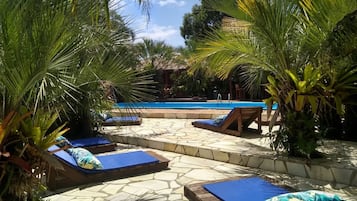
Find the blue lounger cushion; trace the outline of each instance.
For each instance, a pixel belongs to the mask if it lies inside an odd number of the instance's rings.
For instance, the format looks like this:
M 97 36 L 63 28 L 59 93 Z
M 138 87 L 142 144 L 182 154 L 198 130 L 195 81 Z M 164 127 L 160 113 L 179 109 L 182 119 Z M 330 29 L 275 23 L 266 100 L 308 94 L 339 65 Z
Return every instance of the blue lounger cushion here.
M 122 168 L 148 164 L 153 163 L 157 163 L 160 161 L 159 160 L 143 151 L 132 151 L 134 152 L 121 153 L 109 155 L 105 155 L 97 156 L 100 162 L 101 161 L 103 165 L 103 169 L 106 170 Z
M 265 180 L 258 177 L 249 177 L 251 178 L 246 178 L 235 180 L 206 184 L 202 186 L 209 192 L 214 195 L 218 198 L 224 201 L 250 200 L 259 201 L 263 201 L 277 195 L 288 193 L 286 189 L 272 184 Z
M 228 115 L 221 115 L 213 119 L 203 120 L 194 121 L 201 124 L 208 125 L 218 127 L 220 127 L 223 123 L 224 121 L 231 112 L 232 114 L 233 109 Z
M 220 126 L 220 123 L 218 123 L 213 119 L 210 119 L 206 120 L 202 120 L 194 121 L 201 124 L 213 126 L 218 127 Z
M 101 137 L 93 137 L 91 138 L 87 138 L 72 140 L 70 140 L 70 144 L 71 143 L 73 147 L 82 147 L 91 146 L 102 145 L 111 144 L 111 140 L 110 142 L 108 139 Z
M 140 118 L 137 116 L 127 116 L 119 117 L 115 116 L 117 117 L 113 117 L 105 119 L 105 123 L 109 123 L 122 122 L 135 122 L 140 121 Z
M 74 168 L 87 173 L 95 173 L 99 171 L 105 171 L 129 167 L 154 163 L 159 163 L 159 160 L 143 151 L 137 151 L 122 153 L 111 154 L 105 155 L 96 156 L 97 158 L 101 163 L 103 167 L 102 169 L 98 170 L 87 170 L 80 167 L 78 165 L 73 157 L 67 152 L 63 150 L 55 151 L 54 155 Z M 52 145 L 48 150 L 49 151 L 59 150 L 59 147 L 55 145 Z
M 215 122 L 215 123 L 219 124 L 223 122 L 227 117 L 227 115 L 221 115 L 213 119 Z

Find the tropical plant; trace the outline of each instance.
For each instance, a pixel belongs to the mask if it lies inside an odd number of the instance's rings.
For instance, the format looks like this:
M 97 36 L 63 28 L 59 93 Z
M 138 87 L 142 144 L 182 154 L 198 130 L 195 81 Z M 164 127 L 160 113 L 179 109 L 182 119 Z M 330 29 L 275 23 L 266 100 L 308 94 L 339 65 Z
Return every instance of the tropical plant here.
M 31 200 L 36 198 L 39 189 L 43 189 L 43 182 L 46 168 L 51 157 L 47 157 L 47 148 L 54 144 L 54 139 L 68 130 L 63 123 L 67 120 L 71 113 L 77 116 L 89 113 L 90 109 L 95 109 L 108 102 L 104 97 L 101 83 L 106 80 L 116 87 L 118 93 L 127 100 L 138 100 L 150 91 L 150 80 L 148 76 L 134 70 L 130 54 L 122 54 L 127 48 L 128 35 L 118 31 L 127 29 L 118 29 L 112 32 L 108 15 L 109 1 L 66 1 L 48 0 L 39 2 L 35 0 L 19 1 L 0 1 L 0 8 L 0 101 L 1 105 L 0 114 L 0 200 Z M 57 166 L 52 160 L 50 164 Z M 57 119 L 62 123 L 58 124 Z
M 55 160 L 51 160 L 46 151 L 49 147 L 55 144 L 55 139 L 65 133 L 69 129 L 63 129 L 64 125 L 61 126 L 53 130 L 49 130 L 53 122 L 57 119 L 58 115 L 56 114 L 49 116 L 49 113 L 43 112 L 39 112 L 35 115 L 35 119 L 30 117 L 31 113 L 26 111 L 26 108 L 23 108 L 25 113 L 19 113 L 13 112 L 9 113 L 1 124 L 1 129 L 0 136 L 4 137 L 1 143 L 0 166 L 1 175 L 0 179 L 1 183 L 0 200 L 24 200 L 33 199 L 39 196 L 39 194 L 46 189 L 43 183 L 45 180 L 45 174 L 48 167 L 48 162 L 51 162 L 51 165 L 58 168 L 61 167 L 60 163 Z
M 276 114 L 280 113 L 285 122 L 283 127 L 273 136 L 272 147 L 276 150 L 282 147 L 287 150 L 292 155 L 297 156 L 301 154 L 301 153 L 308 156 L 316 150 L 317 146 L 317 142 L 320 138 L 320 134 L 315 130 L 315 114 L 317 114 L 318 106 L 320 101 L 326 101 L 322 94 L 323 88 L 320 81 L 322 76 L 319 70 L 308 64 L 304 69 L 302 81 L 297 74 L 289 70 L 285 70 L 288 76 L 285 80 L 274 79 L 272 76 L 268 76 L 267 92 L 272 96 L 264 101 L 269 105 L 276 103 L 280 106 L 276 112 Z M 270 125 L 271 130 L 272 125 Z
M 241 26 L 234 29 L 224 29 L 218 30 L 210 36 L 210 40 L 204 41 L 198 48 L 199 52 L 193 59 L 199 64 L 203 63 L 223 78 L 227 77 L 233 69 L 238 67 L 247 72 L 244 78 L 251 91 L 259 89 L 261 85 L 266 85 L 268 91 L 272 97 L 268 102 L 277 101 L 283 124 L 280 131 L 280 137 L 276 138 L 273 144 L 284 144 L 283 148 L 287 150 L 293 155 L 309 155 L 315 152 L 318 137 L 315 130 L 315 120 L 317 110 L 325 105 L 334 106 L 339 113 L 343 113 L 343 101 L 355 93 L 356 87 L 356 66 L 351 64 L 350 60 L 346 62 L 346 57 L 338 58 L 331 53 L 331 46 L 328 39 L 336 28 L 339 22 L 346 16 L 357 9 L 357 1 L 331 0 L 306 0 L 292 1 L 276 0 L 272 1 L 254 0 L 230 0 L 226 1 L 211 1 L 211 6 L 240 21 Z M 341 34 L 333 38 L 335 44 L 349 37 L 349 34 Z M 329 103 L 330 98 L 334 99 L 335 106 Z M 264 82 L 269 75 L 269 83 Z M 299 132 L 302 128 L 306 131 Z M 296 121 L 297 117 L 302 121 Z M 201 65 L 196 65 L 201 69 Z
M 168 45 L 167 45 L 162 41 L 154 41 L 150 39 L 143 39 L 143 42 L 139 43 L 136 44 L 136 51 L 142 66 L 144 66 L 144 68 L 153 69 L 157 69 L 166 67 L 167 64 L 171 61 L 174 56 L 174 48 Z

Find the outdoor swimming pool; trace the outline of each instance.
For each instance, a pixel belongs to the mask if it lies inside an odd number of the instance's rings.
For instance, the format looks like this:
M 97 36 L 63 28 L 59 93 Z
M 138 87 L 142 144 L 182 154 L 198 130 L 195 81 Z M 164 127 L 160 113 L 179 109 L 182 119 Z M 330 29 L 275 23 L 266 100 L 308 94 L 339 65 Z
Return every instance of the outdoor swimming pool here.
M 118 103 L 113 107 L 118 108 L 127 108 L 148 109 L 215 109 L 230 110 L 236 107 L 254 107 L 259 106 L 264 108 L 262 109 L 267 109 L 266 103 L 262 102 L 255 102 L 241 101 L 237 102 L 233 101 L 231 102 L 149 102 L 127 103 Z M 276 109 L 276 105 L 274 105 L 273 109 Z

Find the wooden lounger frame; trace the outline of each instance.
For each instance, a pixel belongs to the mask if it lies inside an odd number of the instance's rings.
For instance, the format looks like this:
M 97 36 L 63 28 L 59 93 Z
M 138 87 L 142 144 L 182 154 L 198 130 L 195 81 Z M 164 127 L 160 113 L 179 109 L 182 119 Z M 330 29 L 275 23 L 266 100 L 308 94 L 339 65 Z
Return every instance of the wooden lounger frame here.
M 201 122 L 197 121 L 192 122 L 192 125 L 199 128 L 202 128 L 226 134 L 237 136 L 241 136 L 242 132 L 247 129 L 250 124 L 256 119 L 257 119 L 258 128 L 256 132 L 260 133 L 263 131 L 261 129 L 262 107 L 236 107 L 231 111 L 221 124 L 217 126 L 200 123 Z M 230 127 L 235 124 L 237 126 L 234 128 Z
M 168 159 L 152 151 L 144 151 L 148 154 L 154 157 L 160 161 L 157 163 L 152 163 L 141 165 L 133 166 L 125 168 L 116 169 L 112 170 L 100 171 L 97 173 L 86 173 L 82 171 L 77 169 L 66 163 L 61 160 L 59 160 L 63 167 L 62 169 L 51 167 L 48 169 L 46 183 L 49 189 L 57 189 L 76 186 L 80 185 L 106 181 L 109 180 L 124 178 L 141 174 L 155 172 L 167 169 L 169 161 Z

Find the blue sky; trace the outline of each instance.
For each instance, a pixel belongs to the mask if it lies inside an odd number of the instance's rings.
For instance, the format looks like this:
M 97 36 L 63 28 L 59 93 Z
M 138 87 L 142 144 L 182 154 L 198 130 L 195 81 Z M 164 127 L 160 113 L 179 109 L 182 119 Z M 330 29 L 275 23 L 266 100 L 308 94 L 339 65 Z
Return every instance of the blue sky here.
M 117 6 L 116 4 L 118 13 L 125 16 L 130 22 L 129 26 L 135 31 L 137 40 L 136 42 L 140 41 L 143 38 L 149 38 L 154 40 L 163 41 L 167 44 L 175 47 L 184 46 L 184 41 L 180 34 L 180 26 L 182 26 L 183 17 L 185 13 L 190 13 L 192 6 L 196 4 L 200 4 L 200 0 L 150 0 L 152 5 L 150 12 L 150 20 L 148 23 L 146 16 L 141 11 L 137 3 L 133 0 L 116 0 L 120 2 Z

